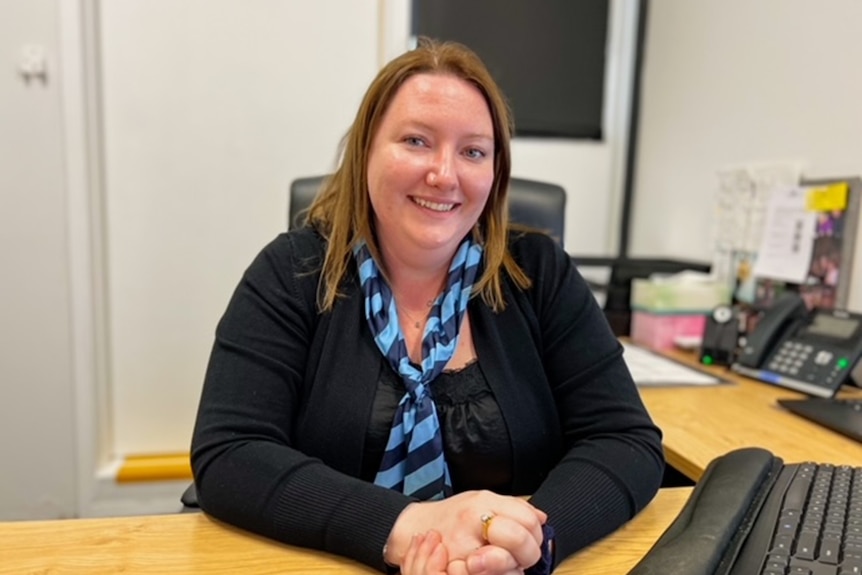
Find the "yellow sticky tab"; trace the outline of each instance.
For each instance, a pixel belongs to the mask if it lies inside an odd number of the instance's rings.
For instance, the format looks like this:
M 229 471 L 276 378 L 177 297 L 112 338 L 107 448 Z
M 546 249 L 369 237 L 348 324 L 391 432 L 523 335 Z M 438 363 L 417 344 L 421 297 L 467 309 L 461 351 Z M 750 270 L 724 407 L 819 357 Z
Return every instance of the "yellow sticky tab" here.
M 816 187 L 809 190 L 806 200 L 808 210 L 821 212 L 828 211 L 840 211 L 845 210 L 847 206 L 848 185 L 845 181 L 823 187 Z

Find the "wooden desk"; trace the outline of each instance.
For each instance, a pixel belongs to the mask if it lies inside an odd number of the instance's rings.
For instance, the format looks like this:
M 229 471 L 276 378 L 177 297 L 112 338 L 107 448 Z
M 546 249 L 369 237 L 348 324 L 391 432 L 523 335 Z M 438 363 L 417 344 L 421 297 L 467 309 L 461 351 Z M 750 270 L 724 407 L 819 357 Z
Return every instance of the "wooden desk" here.
M 724 367 L 701 367 L 718 376 L 731 380 L 730 384 L 707 387 L 642 387 L 639 391 L 649 412 L 664 434 L 663 442 L 668 463 L 691 479 L 698 480 L 711 460 L 736 448 L 756 446 L 767 449 L 788 463 L 807 461 L 862 466 L 862 444 L 788 412 L 776 404 L 778 398 L 802 398 L 804 394 L 737 375 Z M 670 352 L 667 356 L 692 365 L 698 365 L 692 353 Z M 862 397 L 862 390 L 844 387 L 839 395 Z
M 201 513 L 187 513 L 172 515 L 116 518 L 13 522 L 0 523 L 0 575 L 17 575 L 59 573 L 66 575 L 113 575 L 120 573 L 163 575 L 267 574 L 296 575 L 371 575 L 377 572 L 355 562 L 331 555 L 276 543 L 220 523 Z M 568 559 L 555 571 L 555 575 L 621 575 L 635 565 L 676 516 L 690 493 L 690 488 L 663 489 L 648 507 L 632 521 L 613 534 Z

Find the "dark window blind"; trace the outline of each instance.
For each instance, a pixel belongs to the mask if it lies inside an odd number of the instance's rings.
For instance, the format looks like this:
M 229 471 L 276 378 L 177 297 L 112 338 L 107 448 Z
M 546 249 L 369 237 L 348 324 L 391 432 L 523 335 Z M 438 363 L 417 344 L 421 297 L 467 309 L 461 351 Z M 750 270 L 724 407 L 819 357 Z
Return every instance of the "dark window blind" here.
M 481 57 L 504 92 L 514 113 L 517 135 L 601 140 L 609 1 L 603 0 L 412 0 L 412 32 L 414 36 L 426 36 L 443 40 L 453 40 L 466 44 Z

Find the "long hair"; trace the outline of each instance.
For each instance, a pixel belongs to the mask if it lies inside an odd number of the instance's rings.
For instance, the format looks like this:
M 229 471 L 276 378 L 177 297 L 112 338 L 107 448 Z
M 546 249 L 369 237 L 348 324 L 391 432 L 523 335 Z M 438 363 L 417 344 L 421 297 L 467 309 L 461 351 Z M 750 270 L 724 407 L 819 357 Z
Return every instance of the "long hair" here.
M 306 221 L 328 240 L 318 295 L 320 310 L 326 311 L 332 308 L 352 258 L 352 249 L 356 242 L 364 239 L 376 261 L 381 261 L 375 233 L 367 181 L 367 165 L 371 144 L 385 113 L 400 87 L 411 76 L 424 73 L 453 75 L 475 86 L 483 96 L 489 108 L 494 132 L 494 179 L 486 205 L 473 230 L 474 239 L 484 245 L 485 270 L 474 286 L 474 295 L 478 293 L 491 308 L 498 311 L 505 307 L 502 286 L 502 273 L 506 272 L 520 289 L 531 286 L 530 280 L 514 260 L 508 249 L 508 207 L 506 199 L 510 178 L 511 162 L 510 141 L 514 128 L 511 114 L 503 94 L 478 56 L 466 46 L 453 42 L 440 42 L 421 37 L 418 47 L 394 59 L 381 69 L 367 90 L 351 127 L 342 142 L 342 152 L 339 167 L 325 182 L 309 209 Z

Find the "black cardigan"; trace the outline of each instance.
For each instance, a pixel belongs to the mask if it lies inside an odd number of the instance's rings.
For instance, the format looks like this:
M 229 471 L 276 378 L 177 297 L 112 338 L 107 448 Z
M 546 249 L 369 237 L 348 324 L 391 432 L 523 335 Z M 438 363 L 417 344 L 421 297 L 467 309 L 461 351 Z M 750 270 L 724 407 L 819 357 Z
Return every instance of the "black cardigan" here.
M 308 228 L 282 234 L 264 248 L 243 276 L 219 325 L 205 379 L 192 444 L 192 465 L 202 509 L 221 520 L 278 540 L 347 556 L 382 570 L 382 548 L 396 519 L 411 498 L 360 479 L 365 435 L 383 362 L 365 321 L 362 296 L 354 272 L 343 284 L 341 297 L 330 313 L 318 314 L 315 300 L 325 242 Z M 597 303 L 565 252 L 546 236 L 526 233 L 510 240 L 511 253 L 533 281 L 533 287 L 521 292 L 507 277 L 504 286 L 507 309 L 496 314 L 475 296 L 468 307 L 476 353 L 511 434 L 514 491 L 532 495 L 531 502 L 547 513 L 556 531 L 556 562 L 617 528 L 650 502 L 660 484 L 664 468 L 660 432 L 650 420 L 622 358 L 622 348 L 610 330 Z

